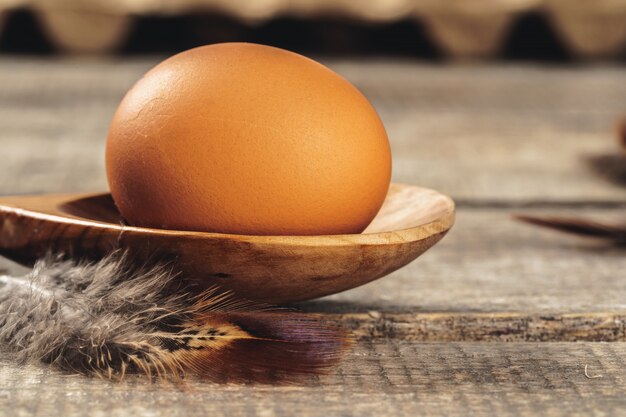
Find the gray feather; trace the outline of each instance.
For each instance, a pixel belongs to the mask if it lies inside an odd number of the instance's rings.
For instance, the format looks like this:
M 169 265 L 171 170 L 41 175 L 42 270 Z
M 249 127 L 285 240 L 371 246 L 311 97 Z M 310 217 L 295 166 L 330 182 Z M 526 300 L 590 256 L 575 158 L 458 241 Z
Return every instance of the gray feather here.
M 336 362 L 349 343 L 343 330 L 322 323 L 315 317 L 253 304 L 213 289 L 194 295 L 187 293 L 174 271 L 165 265 L 132 267 L 124 255 L 116 253 L 98 262 L 90 263 L 64 260 L 60 257 L 49 256 L 38 262 L 29 274 L 20 278 L 0 276 L 0 348 L 13 352 L 19 361 L 41 361 L 56 365 L 62 369 L 83 374 L 122 379 L 128 371 L 138 371 L 148 375 L 179 380 L 189 370 L 201 376 L 215 380 L 256 381 L 274 381 L 282 375 L 289 376 L 323 372 Z
M 180 309 L 182 295 L 164 296 L 164 291 L 172 282 L 174 275 L 162 266 L 133 271 L 127 268 L 124 256 L 114 255 L 96 263 L 76 263 L 49 256 L 37 263 L 31 273 L 22 278 L 3 277 L 4 286 L 0 289 L 0 341 L 22 361 L 35 359 L 58 364 L 64 368 L 80 372 L 86 369 L 102 370 L 102 363 L 106 363 L 105 372 L 119 364 L 123 357 L 113 352 L 137 351 L 132 354 L 142 361 L 151 356 L 151 346 L 158 347 L 159 343 L 152 335 L 158 329 L 151 324 L 169 313 Z

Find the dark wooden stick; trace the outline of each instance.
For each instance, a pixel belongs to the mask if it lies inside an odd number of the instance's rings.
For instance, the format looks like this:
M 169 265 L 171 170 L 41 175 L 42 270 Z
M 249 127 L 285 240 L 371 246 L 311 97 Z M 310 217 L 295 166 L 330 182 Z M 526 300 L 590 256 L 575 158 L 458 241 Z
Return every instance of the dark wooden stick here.
M 549 216 L 526 215 L 516 214 L 514 218 L 521 221 L 559 231 L 582 236 L 600 238 L 612 241 L 621 244 L 626 244 L 626 224 L 613 224 L 577 217 Z

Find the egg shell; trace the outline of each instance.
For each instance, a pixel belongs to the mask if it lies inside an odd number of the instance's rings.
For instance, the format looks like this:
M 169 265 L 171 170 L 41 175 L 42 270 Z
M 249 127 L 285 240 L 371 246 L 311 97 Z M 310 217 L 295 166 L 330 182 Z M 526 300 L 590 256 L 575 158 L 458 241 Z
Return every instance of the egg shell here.
M 225 43 L 191 49 L 163 61 L 136 83 L 123 99 L 112 121 L 106 145 L 106 169 L 112 196 L 121 213 L 132 225 L 170 229 L 258 235 L 312 235 L 359 233 L 370 223 L 382 205 L 390 183 L 391 159 L 389 143 L 383 124 L 369 101 L 349 82 L 323 65 L 300 55 L 273 47 L 243 43 Z

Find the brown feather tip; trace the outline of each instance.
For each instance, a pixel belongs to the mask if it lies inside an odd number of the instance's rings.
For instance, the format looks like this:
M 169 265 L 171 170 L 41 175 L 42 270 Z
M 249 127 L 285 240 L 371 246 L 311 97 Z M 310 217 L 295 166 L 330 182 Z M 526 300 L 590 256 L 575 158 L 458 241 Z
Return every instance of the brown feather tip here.
M 626 117 L 625 117 L 617 123 L 617 138 L 618 144 L 624 153 L 626 153 Z
M 21 361 L 38 360 L 55 365 L 63 370 L 110 379 L 122 380 L 127 373 L 138 372 L 153 378 L 182 382 L 189 373 L 216 382 L 297 382 L 308 376 L 325 373 L 331 370 L 352 343 L 344 329 L 324 322 L 317 316 L 255 304 L 212 289 L 197 295 L 191 295 L 176 285 L 180 281 L 172 269 L 162 265 L 132 268 L 127 256 L 116 253 L 96 263 L 82 263 L 50 256 L 38 262 L 33 270 L 24 278 L 0 276 L 0 348 L 14 352 Z
M 543 227 L 562 232 L 588 237 L 607 239 L 619 244 L 626 243 L 626 225 L 619 225 L 606 223 L 578 217 L 548 216 L 527 215 L 515 214 L 513 217 L 517 220 L 527 223 Z

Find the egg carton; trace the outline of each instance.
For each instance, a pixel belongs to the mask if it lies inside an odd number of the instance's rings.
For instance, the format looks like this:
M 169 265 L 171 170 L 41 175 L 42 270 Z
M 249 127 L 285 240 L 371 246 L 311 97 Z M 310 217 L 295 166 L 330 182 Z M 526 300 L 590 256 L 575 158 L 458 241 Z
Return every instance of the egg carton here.
M 420 20 L 435 43 L 452 58 L 476 58 L 492 56 L 499 51 L 514 21 L 520 14 L 531 11 L 543 13 L 571 52 L 581 57 L 592 58 L 613 56 L 623 52 L 626 41 L 626 0 L 367 0 L 264 0 L 4 0 L 0 0 L 0 31 L 8 13 L 18 7 L 27 7 L 32 10 L 51 41 L 64 52 L 105 52 L 113 50 L 124 41 L 136 17 L 146 14 L 179 15 L 203 11 L 220 12 L 250 22 L 258 22 L 281 16 L 307 17 L 329 15 L 339 15 L 371 22 L 386 22 L 407 18 Z

